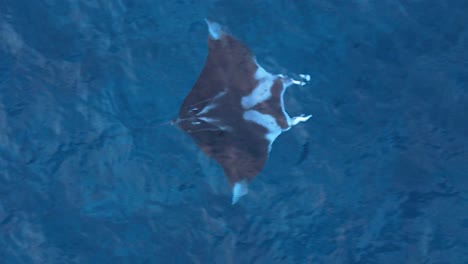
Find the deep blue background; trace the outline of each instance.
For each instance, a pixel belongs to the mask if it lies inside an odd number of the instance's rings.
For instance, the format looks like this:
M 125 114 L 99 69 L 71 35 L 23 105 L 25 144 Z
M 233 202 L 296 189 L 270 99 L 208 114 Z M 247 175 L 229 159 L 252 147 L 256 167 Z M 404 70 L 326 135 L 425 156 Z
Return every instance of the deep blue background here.
M 40 1 L 0 0 L 0 263 L 468 263 L 468 2 L 464 0 L 437 1 L 357 0 L 198 1 L 192 0 L 142 1 Z M 231 192 L 220 167 L 201 153 L 190 138 L 175 127 L 160 124 L 174 117 L 201 70 L 207 51 L 205 17 L 223 23 L 236 36 L 250 46 L 263 66 L 274 74 L 310 73 L 313 79 L 308 86 L 290 88 L 286 95 L 286 105 L 291 114 L 312 113 L 313 119 L 278 137 L 265 170 L 250 184 L 250 193 L 234 206 L 230 206 Z M 309 145 L 309 153 L 305 160 L 298 163 L 304 143 Z

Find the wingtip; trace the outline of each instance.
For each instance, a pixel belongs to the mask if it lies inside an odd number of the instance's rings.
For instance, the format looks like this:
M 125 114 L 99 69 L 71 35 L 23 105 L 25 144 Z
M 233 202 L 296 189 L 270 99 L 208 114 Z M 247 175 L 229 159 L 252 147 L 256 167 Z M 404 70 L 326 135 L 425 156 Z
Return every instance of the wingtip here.
M 232 205 L 236 204 L 241 197 L 246 195 L 248 192 L 248 184 L 246 180 L 241 180 L 243 181 L 236 182 L 233 187 Z
M 217 40 L 221 38 L 224 33 L 221 25 L 206 18 L 204 19 L 208 26 L 209 36 L 213 39 Z

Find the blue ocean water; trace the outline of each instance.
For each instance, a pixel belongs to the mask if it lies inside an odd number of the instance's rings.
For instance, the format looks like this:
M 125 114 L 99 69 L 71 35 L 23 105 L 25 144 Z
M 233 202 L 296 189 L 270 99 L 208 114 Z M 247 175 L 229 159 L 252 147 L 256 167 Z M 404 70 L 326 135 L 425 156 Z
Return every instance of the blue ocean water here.
M 101 1 L 1 0 L 0 5 L 0 263 L 468 263 L 468 1 L 328 0 L 154 1 Z M 284 102 L 290 114 L 309 113 L 314 117 L 276 139 L 266 169 L 250 184 L 250 193 L 231 207 L 231 191 L 220 167 L 201 153 L 189 136 L 165 122 L 175 117 L 180 105 L 201 71 L 207 52 L 207 31 L 203 18 L 219 21 L 254 51 L 259 62 L 270 72 L 287 74 L 308 73 L 313 77 L 308 86 L 289 88 Z

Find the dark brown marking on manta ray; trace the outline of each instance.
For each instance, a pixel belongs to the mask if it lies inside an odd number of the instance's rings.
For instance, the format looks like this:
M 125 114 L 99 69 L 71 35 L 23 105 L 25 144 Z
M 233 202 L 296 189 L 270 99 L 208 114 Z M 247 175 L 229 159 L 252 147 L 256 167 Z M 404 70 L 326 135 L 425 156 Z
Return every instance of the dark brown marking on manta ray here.
M 222 30 L 219 24 L 207 21 L 209 32 L 207 59 L 199 77 L 192 89 L 185 99 L 180 109 L 178 118 L 173 122 L 190 135 L 205 154 L 213 158 L 221 165 L 227 178 L 233 189 L 233 204 L 242 196 L 248 193 L 247 184 L 262 170 L 267 160 L 271 146 L 276 137 L 296 124 L 307 120 L 311 117 L 303 115 L 291 118 L 284 109 L 282 97 L 285 89 L 292 84 L 305 85 L 304 81 L 298 81 L 282 75 L 273 75 L 265 71 L 256 61 L 253 54 L 244 44 Z M 308 75 L 300 75 L 304 80 L 310 80 Z

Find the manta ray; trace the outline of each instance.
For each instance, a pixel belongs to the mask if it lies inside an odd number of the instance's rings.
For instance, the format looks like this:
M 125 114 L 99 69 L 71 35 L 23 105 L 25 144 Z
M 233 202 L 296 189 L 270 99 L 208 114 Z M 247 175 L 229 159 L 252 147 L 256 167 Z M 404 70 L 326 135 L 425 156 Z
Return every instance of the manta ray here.
M 226 32 L 220 24 L 206 20 L 209 34 L 208 41 L 208 53 L 205 64 L 196 82 L 184 100 L 179 111 L 178 118 L 173 122 L 190 136 L 204 153 L 218 162 L 222 168 L 232 188 L 232 204 L 236 203 L 240 198 L 248 193 L 248 184 L 255 176 L 259 174 L 265 165 L 275 139 L 282 133 L 294 126 L 309 119 L 312 115 L 302 115 L 290 117 L 285 109 L 283 97 L 287 88 L 292 85 L 305 85 L 310 79 L 310 75 L 300 74 L 300 80 L 296 80 L 281 74 L 271 74 L 258 64 L 255 57 L 246 45 Z

